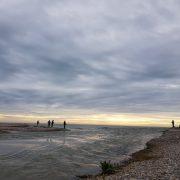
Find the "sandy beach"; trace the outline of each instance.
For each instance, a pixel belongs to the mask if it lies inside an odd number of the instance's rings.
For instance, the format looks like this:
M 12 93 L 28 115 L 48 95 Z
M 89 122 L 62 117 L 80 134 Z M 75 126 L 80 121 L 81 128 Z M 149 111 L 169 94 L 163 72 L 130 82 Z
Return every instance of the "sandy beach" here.
M 158 138 L 153 139 L 148 142 L 145 149 L 132 154 L 132 158 L 118 169 L 115 174 L 109 175 L 100 175 L 95 177 L 87 178 L 90 179 L 103 179 L 107 180 L 118 179 L 164 179 L 180 180 L 180 129 L 176 128 L 173 129 L 173 128 L 166 131 Z

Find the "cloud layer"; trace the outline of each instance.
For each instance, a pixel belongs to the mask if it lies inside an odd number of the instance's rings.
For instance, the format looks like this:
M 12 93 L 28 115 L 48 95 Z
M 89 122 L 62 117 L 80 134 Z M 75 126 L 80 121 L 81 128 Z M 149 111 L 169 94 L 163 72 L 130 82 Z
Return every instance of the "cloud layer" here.
M 93 0 L 70 0 L 66 1 L 62 0 L 1 0 L 0 6 L 0 110 L 2 114 L 24 113 L 41 114 L 58 114 L 63 111 L 70 110 L 79 112 L 110 113 L 157 113 L 168 112 L 175 113 L 179 112 L 180 106 L 180 53 L 179 49 L 180 43 L 180 4 L 178 0 L 160 0 L 156 1 L 152 0 L 145 1 L 139 0 L 101 0 L 97 1 Z

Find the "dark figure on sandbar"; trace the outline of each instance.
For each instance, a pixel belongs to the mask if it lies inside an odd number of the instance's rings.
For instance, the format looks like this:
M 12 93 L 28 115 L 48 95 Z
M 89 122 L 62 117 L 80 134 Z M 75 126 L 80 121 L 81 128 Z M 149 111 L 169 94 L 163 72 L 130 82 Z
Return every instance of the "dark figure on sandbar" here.
M 172 127 L 174 128 L 175 127 L 175 123 L 173 119 L 172 121 Z
M 64 123 L 64 128 L 65 130 L 67 123 L 66 125 L 66 121 L 64 121 L 63 125 Z
M 37 128 L 39 125 L 39 121 L 37 121 Z
M 49 119 L 48 123 L 48 127 L 50 127 L 51 121 Z
M 54 125 L 54 120 L 52 120 L 51 125 L 52 128 Z

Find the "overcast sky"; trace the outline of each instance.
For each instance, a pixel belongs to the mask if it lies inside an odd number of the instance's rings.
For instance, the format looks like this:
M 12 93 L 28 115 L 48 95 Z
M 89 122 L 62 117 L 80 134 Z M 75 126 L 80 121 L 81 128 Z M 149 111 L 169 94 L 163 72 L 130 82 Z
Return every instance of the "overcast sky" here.
M 71 115 L 100 114 L 122 114 L 126 113 L 143 114 L 159 114 L 163 113 L 178 114 L 180 110 L 180 0 L 174 0 L 69 0 L 0 0 L 0 114 L 4 115 L 21 114 L 46 115 L 62 115 L 71 113 Z

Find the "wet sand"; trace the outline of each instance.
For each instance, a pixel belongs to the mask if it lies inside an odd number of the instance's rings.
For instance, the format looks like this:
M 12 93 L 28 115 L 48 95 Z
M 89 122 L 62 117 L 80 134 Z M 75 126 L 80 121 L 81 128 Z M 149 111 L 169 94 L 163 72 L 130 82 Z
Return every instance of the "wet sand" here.
M 172 128 L 163 133 L 163 135 L 158 138 L 150 140 L 146 145 L 145 149 L 132 154 L 132 158 L 122 164 L 114 174 L 108 175 L 98 175 L 93 177 L 93 176 L 86 178 L 87 179 L 102 179 L 109 180 L 116 179 L 114 180 L 135 179 L 158 179 L 162 180 L 166 179 L 179 180 L 180 178 L 180 128 L 176 128 L 172 129 Z
M 16 131 L 29 132 L 45 132 L 60 131 L 69 131 L 68 129 L 58 128 L 53 127 L 49 128 L 44 126 L 39 126 L 39 127 L 23 123 L 0 123 L 0 133 L 8 133 L 12 131 Z

